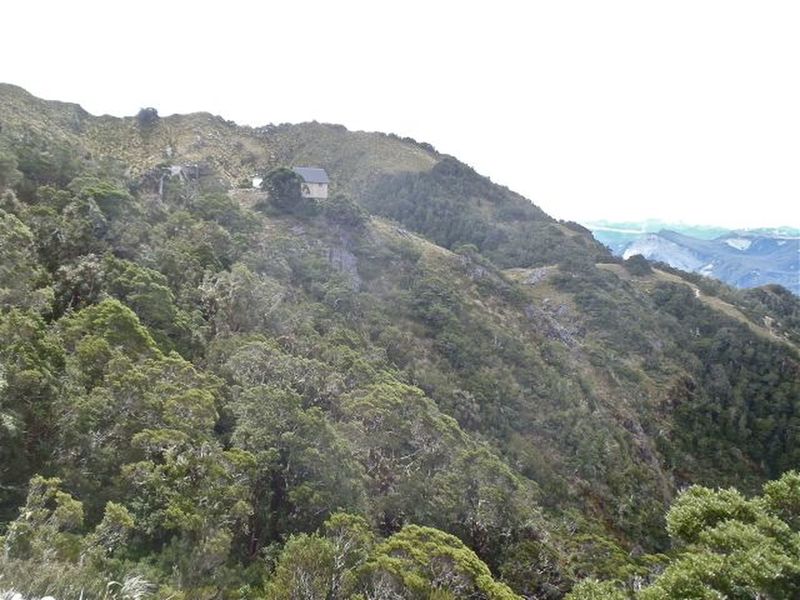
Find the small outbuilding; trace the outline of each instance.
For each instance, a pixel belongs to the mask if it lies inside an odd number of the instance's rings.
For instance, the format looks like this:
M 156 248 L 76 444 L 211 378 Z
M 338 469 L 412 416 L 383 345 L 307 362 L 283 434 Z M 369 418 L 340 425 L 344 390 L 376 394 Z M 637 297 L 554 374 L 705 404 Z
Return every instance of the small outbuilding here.
M 296 167 L 292 170 L 302 178 L 301 193 L 304 198 L 321 199 L 326 199 L 328 195 L 329 178 L 325 170 L 321 168 L 313 167 Z

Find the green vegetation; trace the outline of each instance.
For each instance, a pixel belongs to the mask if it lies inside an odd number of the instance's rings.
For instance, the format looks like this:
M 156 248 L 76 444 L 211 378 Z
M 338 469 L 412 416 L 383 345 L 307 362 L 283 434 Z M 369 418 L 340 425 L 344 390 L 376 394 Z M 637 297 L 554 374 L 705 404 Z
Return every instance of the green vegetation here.
M 267 597 L 276 599 L 304 597 L 337 599 L 378 597 L 441 598 L 456 598 L 471 597 L 489 600 L 512 600 L 520 598 L 506 586 L 496 581 L 484 563 L 457 538 L 432 528 L 409 525 L 384 540 L 377 539 L 363 519 L 345 514 L 335 514 L 325 523 L 323 535 L 301 535 L 292 537 L 283 548 L 276 566 L 275 575 L 267 588 Z
M 632 256 L 624 261 L 623 265 L 628 272 L 635 276 L 644 276 L 652 273 L 652 269 L 648 261 L 641 255 L 637 254 Z
M 156 123 L 159 118 L 158 112 L 155 108 L 151 107 L 147 107 L 139 110 L 136 116 L 137 123 L 140 127 L 145 128 L 150 126 Z
M 268 192 L 270 205 L 279 211 L 303 214 L 301 208 L 304 204 L 304 200 L 301 192 L 302 178 L 290 169 L 282 167 L 269 172 L 262 183 L 262 189 Z
M 663 590 L 691 551 L 710 564 L 739 543 L 676 526 L 691 504 L 734 503 L 747 540 L 757 540 L 777 565 L 790 564 L 796 532 L 795 474 L 767 485 L 760 499 L 695 491 L 679 496 L 664 529 L 664 512 L 686 485 L 736 486 L 749 495 L 797 464 L 800 398 L 796 297 L 777 287 L 743 293 L 658 269 L 639 259 L 616 263 L 576 224 L 558 224 L 521 198 L 415 141 L 361 134 L 318 124 L 251 131 L 204 115 L 158 118 L 142 133 L 134 120 L 96 119 L 69 105 L 49 105 L 0 86 L 0 430 L 0 588 L 59 598 L 561 598 L 626 594 L 636 579 Z M 329 156 L 338 193 L 320 204 L 299 204 L 295 173 L 278 167 L 267 179 L 269 199 L 259 190 L 227 190 L 228 182 L 261 163 L 253 138 L 273 145 L 277 156 Z M 780 577 L 757 573 L 741 585 L 778 598 L 792 572 L 787 565 Z M 168 138 L 170 164 L 154 149 Z M 171 169 L 199 157 L 203 165 Z M 711 590 L 722 579 L 697 582 Z M 396 149 L 397 169 L 386 167 Z
M 606 249 L 594 242 L 588 231 L 576 236 L 570 228 L 558 225 L 542 211 L 527 200 L 479 175 L 472 169 L 450 157 L 443 157 L 431 170 L 423 173 L 410 172 L 384 175 L 365 192 L 363 204 L 371 212 L 393 219 L 442 246 L 453 249 L 462 244 L 472 244 L 500 267 L 531 266 L 555 263 L 566 254 L 581 254 L 596 260 L 611 258 Z
M 637 587 L 635 593 L 611 582 L 588 581 L 577 586 L 568 596 L 568 600 L 620 600 L 631 597 L 652 600 L 679 598 L 794 598 L 800 596 L 800 474 L 794 471 L 764 485 L 763 496 L 747 499 L 734 489 L 713 490 L 696 485 L 685 491 L 676 499 L 667 516 L 667 529 L 673 542 L 673 551 L 665 566 L 650 574 L 646 585 Z

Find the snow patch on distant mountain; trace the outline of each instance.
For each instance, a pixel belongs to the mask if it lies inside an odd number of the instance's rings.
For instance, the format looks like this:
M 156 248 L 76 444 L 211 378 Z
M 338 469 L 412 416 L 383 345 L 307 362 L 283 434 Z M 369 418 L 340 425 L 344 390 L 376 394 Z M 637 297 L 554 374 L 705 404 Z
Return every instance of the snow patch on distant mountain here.
M 730 238 L 723 240 L 726 244 L 738 250 L 743 251 L 747 250 L 751 246 L 752 240 L 744 238 Z
M 704 265 L 704 261 L 699 258 L 690 250 L 657 234 L 647 234 L 631 242 L 625 249 L 622 255 L 624 259 L 639 254 L 650 260 L 666 262 L 677 268 L 687 271 L 697 271 Z
M 701 267 L 698 271 L 699 273 L 705 276 L 713 276 L 715 264 L 713 261 Z

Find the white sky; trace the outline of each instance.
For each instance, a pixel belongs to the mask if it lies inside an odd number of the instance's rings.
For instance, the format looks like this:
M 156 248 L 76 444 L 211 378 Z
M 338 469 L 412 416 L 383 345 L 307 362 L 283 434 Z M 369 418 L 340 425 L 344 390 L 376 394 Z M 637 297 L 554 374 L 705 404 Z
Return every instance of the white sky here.
M 0 81 L 14 83 L 41 97 L 77 102 L 94 114 L 131 115 L 143 106 L 155 106 L 162 115 L 205 110 L 248 125 L 313 120 L 341 123 L 352 129 L 379 130 L 424 140 L 474 166 L 479 171 L 527 196 L 555 217 L 579 220 L 656 218 L 739 227 L 800 224 L 800 2 L 794 1 L 513 1 L 469 2 L 427 1 L 221 2 L 7 0 L 2 7 L 0 39 Z

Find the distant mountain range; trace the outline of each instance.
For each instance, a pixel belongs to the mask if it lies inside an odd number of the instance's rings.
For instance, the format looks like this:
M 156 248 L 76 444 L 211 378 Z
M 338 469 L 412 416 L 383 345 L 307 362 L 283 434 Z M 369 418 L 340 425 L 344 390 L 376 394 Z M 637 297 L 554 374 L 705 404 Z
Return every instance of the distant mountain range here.
M 715 227 L 675 225 L 656 221 L 638 223 L 617 223 L 601 222 L 586 224 L 596 239 L 624 258 L 640 254 L 651 260 L 664 262 L 676 268 L 713 277 L 740 288 L 748 288 L 773 283 L 781 285 L 800 295 L 800 230 L 788 227 L 771 229 L 731 230 Z

